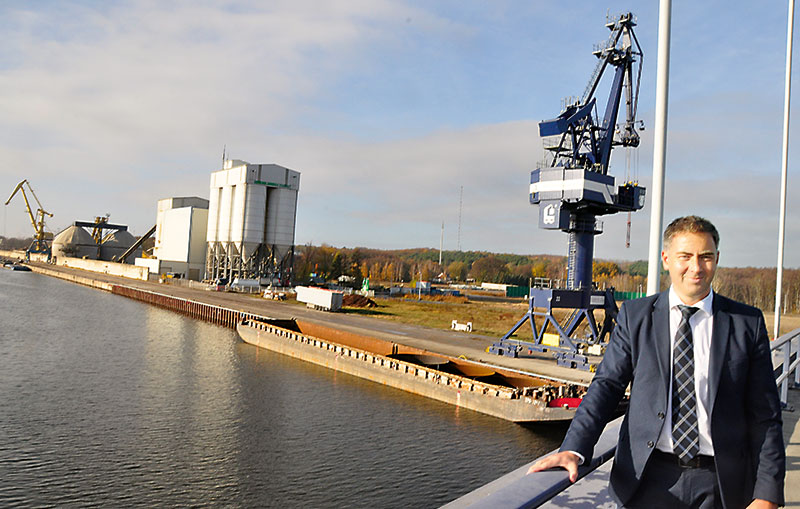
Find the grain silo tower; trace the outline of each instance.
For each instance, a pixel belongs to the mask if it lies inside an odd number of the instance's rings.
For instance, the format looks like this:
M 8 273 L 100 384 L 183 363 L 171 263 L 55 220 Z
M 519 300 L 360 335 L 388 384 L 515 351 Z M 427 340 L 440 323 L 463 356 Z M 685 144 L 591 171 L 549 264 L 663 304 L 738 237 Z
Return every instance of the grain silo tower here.
M 285 284 L 290 282 L 294 251 L 295 222 L 300 173 L 275 164 L 252 164 L 239 160 L 225 160 L 222 170 L 211 173 L 207 236 L 206 279 L 215 279 L 227 278 L 229 282 L 234 278 L 260 279 L 263 284 L 280 281 Z

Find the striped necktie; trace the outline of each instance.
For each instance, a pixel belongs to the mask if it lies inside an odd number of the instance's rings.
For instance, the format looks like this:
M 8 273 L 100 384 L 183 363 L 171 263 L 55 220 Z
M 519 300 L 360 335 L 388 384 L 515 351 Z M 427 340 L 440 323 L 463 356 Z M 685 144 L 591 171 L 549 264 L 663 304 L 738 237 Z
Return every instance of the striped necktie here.
M 672 432 L 674 453 L 683 461 L 689 461 L 699 453 L 699 432 L 697 418 L 697 405 L 695 389 L 693 340 L 689 319 L 699 309 L 694 307 L 678 305 L 682 315 L 675 341 L 673 359 L 672 412 Z

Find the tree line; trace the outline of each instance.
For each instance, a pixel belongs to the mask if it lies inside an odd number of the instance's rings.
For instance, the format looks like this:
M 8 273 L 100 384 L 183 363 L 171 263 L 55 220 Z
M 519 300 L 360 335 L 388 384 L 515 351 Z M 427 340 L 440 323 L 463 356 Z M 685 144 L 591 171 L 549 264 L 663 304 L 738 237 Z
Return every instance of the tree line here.
M 439 265 L 439 250 L 427 248 L 395 250 L 382 250 L 366 248 L 339 248 L 327 245 L 315 246 L 308 244 L 295 248 L 294 279 L 299 282 L 307 282 L 312 274 L 326 281 L 334 280 L 344 275 L 349 276 L 359 285 L 364 278 L 369 278 L 372 285 L 406 283 L 419 280 L 428 281 L 440 278 L 457 282 L 473 281 L 478 284 L 488 282 L 526 286 L 540 278 L 562 283 L 567 277 L 567 257 L 552 255 L 523 255 L 494 253 L 479 251 L 442 251 L 442 264 Z M 776 268 L 737 268 L 719 267 L 713 286 L 716 292 L 765 310 L 773 309 L 776 284 Z M 600 288 L 614 287 L 617 291 L 634 292 L 645 292 L 647 283 L 647 260 L 619 261 L 595 260 L 593 264 L 593 279 Z M 788 313 L 800 313 L 800 269 L 786 269 L 783 276 L 783 310 Z M 661 270 L 661 288 L 668 288 L 669 276 Z
M 350 276 L 359 286 L 364 277 L 369 278 L 373 285 L 407 283 L 418 280 L 428 281 L 440 278 L 463 283 L 467 281 L 501 283 L 525 286 L 539 278 L 565 282 L 567 275 L 567 260 L 565 256 L 547 255 L 524 255 L 493 253 L 481 251 L 442 251 L 442 265 L 439 265 L 439 250 L 427 248 L 392 250 L 384 250 L 365 248 L 339 248 L 327 245 L 315 246 L 308 244 L 296 247 L 294 262 L 294 278 L 296 282 L 308 282 L 312 274 L 326 281 L 334 280 L 344 275 Z M 765 310 L 773 310 L 776 284 L 776 268 L 741 268 L 719 267 L 713 286 L 716 292 Z M 593 266 L 593 280 L 601 287 L 614 287 L 617 291 L 642 292 L 646 289 L 647 261 L 617 261 L 595 260 Z M 783 299 L 784 313 L 800 313 L 800 269 L 786 269 L 783 274 Z M 33 238 L 9 238 L 0 235 L 0 249 L 7 250 L 27 249 Z M 669 285 L 668 274 L 661 272 L 661 289 Z
M 372 281 L 388 283 L 406 283 L 417 280 L 430 280 L 439 278 L 462 282 L 467 281 L 501 283 L 524 286 L 538 279 L 565 280 L 567 276 L 567 260 L 565 256 L 549 255 L 523 255 L 494 253 L 478 251 L 442 251 L 440 264 L 438 250 L 426 248 L 397 250 L 382 250 L 366 248 L 339 248 L 327 245 L 315 246 L 308 244 L 295 248 L 294 275 L 297 280 L 306 281 L 313 275 L 326 280 L 334 280 L 345 274 L 357 280 L 368 278 Z M 622 286 L 633 291 L 645 283 L 647 263 L 643 261 L 628 262 L 594 261 L 593 278 L 599 285 Z
M 33 237 L 23 238 L 7 237 L 0 235 L 0 250 L 7 250 L 11 251 L 16 250 L 24 250 L 28 248 L 33 241 Z

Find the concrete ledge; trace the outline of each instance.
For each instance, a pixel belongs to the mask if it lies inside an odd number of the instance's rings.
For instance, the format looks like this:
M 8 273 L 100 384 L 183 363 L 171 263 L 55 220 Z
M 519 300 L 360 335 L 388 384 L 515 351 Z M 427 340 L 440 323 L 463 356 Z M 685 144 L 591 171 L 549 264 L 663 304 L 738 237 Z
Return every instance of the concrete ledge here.
M 57 265 L 74 268 L 111 275 L 146 281 L 148 280 L 149 269 L 146 267 L 99 260 L 94 260 L 66 257 L 58 257 L 54 258 Z
M 110 292 L 113 285 L 110 283 L 99 281 L 90 277 L 86 277 L 75 274 L 66 273 L 48 268 L 48 267 L 36 264 L 29 264 L 28 266 L 34 272 L 61 279 Z
M 11 259 L 25 259 L 25 250 L 0 250 L 0 257 L 3 257 Z

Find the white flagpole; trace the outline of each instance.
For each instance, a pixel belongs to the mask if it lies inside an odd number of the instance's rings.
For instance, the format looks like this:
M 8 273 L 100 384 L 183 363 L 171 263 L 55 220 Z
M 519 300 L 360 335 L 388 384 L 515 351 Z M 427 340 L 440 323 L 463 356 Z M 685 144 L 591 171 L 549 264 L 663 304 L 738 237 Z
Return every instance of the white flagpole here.
M 784 116 L 783 131 L 782 162 L 780 204 L 778 248 L 776 292 L 775 303 L 774 334 L 775 338 L 779 337 L 781 310 L 782 283 L 784 256 L 785 223 L 786 209 L 789 136 L 791 77 L 794 14 L 794 0 L 789 0 L 786 59 Z
M 671 0 L 660 0 L 658 42 L 656 98 L 652 193 L 647 285 L 647 294 L 651 295 L 659 292 L 660 274 L 661 233 L 663 224 L 663 210 L 665 171 L 668 97 L 671 19 Z

